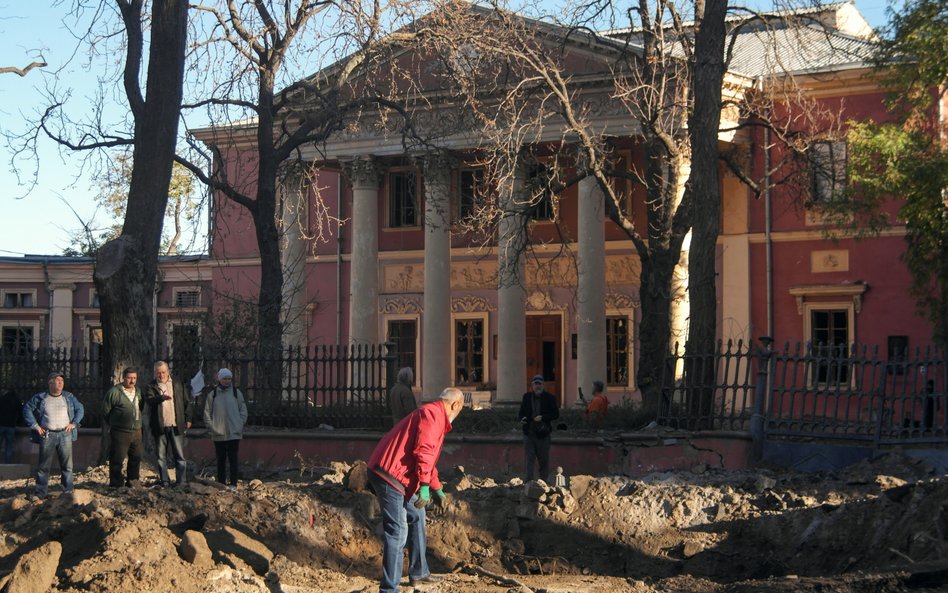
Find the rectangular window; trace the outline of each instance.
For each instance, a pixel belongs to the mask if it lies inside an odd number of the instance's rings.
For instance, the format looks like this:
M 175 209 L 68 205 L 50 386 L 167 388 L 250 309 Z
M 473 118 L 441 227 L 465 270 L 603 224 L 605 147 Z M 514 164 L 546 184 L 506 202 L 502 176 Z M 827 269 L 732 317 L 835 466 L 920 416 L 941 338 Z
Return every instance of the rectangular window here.
M 480 319 L 457 319 L 455 323 L 455 354 L 456 362 L 455 385 L 476 385 L 485 381 L 484 367 L 485 363 L 485 344 L 484 321 Z
M 417 182 L 415 173 L 411 171 L 397 171 L 388 173 L 389 227 L 393 228 L 418 226 L 418 205 Z
M 905 335 L 893 335 L 887 337 L 887 349 L 888 359 L 887 370 L 889 374 L 902 375 L 905 373 L 905 363 L 907 359 L 909 346 L 909 338 Z
M 624 316 L 609 316 L 606 320 L 606 353 L 607 357 L 606 366 L 607 377 L 605 382 L 609 385 L 627 386 L 629 382 L 629 358 L 630 342 L 629 319 Z
M 417 321 L 413 319 L 409 320 L 392 320 L 388 321 L 388 340 L 395 343 L 396 355 L 397 355 L 396 368 L 399 369 L 407 367 L 412 369 L 415 377 L 418 377 L 416 365 Z
M 477 202 L 480 198 L 481 187 L 484 180 L 484 173 L 482 169 L 461 169 L 459 176 L 459 182 L 458 195 L 459 199 L 457 211 L 458 219 L 468 218 L 474 215 Z
M 4 308 L 30 308 L 34 306 L 33 292 L 4 292 Z
M 174 307 L 195 307 L 200 306 L 200 290 L 174 290 Z
M 29 354 L 33 349 L 33 341 L 34 335 L 32 327 L 26 327 L 13 326 L 11 327 L 2 327 L 2 354 L 16 356 Z
M 553 192 L 550 186 L 553 180 L 553 172 L 546 164 L 537 163 L 529 167 L 527 174 L 527 188 L 530 193 L 528 212 L 531 220 L 540 221 L 552 220 L 554 216 L 553 199 Z
M 813 203 L 828 202 L 841 198 L 847 183 L 847 168 L 848 164 L 847 145 L 845 141 L 822 141 L 811 144 L 809 152 L 811 171 L 811 198 Z
M 95 308 L 100 307 L 100 300 L 98 292 L 94 289 L 90 289 L 90 307 Z
M 813 378 L 815 383 L 822 384 L 830 383 L 837 384 L 848 384 L 850 380 L 849 339 L 849 314 L 847 309 L 810 309 L 811 353 L 814 358 Z

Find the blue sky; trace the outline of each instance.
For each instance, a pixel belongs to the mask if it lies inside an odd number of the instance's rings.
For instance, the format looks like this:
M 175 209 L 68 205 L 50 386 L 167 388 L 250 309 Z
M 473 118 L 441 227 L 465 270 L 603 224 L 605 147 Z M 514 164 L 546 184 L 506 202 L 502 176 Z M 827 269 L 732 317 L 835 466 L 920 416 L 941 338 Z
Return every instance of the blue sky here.
M 24 254 L 59 254 L 68 246 L 74 230 L 80 227 L 79 218 L 104 224 L 108 219 L 104 211 L 96 211 L 92 179 L 81 171 L 79 159 L 74 155 L 61 155 L 48 141 L 41 144 L 38 184 L 28 193 L 29 187 L 10 170 L 11 154 L 5 143 L 0 142 L 0 196 L 3 206 L 0 210 L 0 256 L 16 256 Z M 94 75 L 81 70 L 82 59 L 73 59 L 72 64 L 63 68 L 75 52 L 76 40 L 61 23 L 70 0 L 65 1 L 66 7 L 52 8 L 50 0 L 0 0 L 0 44 L 3 66 L 23 67 L 41 54 L 50 65 L 41 71 L 33 70 L 24 79 L 12 73 L 0 75 L 0 132 L 21 131 L 23 118 L 31 115 L 43 99 L 42 90 L 47 81 L 57 80 L 59 84 L 75 88 L 74 99 L 80 99 L 94 92 Z M 887 0 L 856 0 L 856 5 L 873 27 L 884 25 Z M 26 166 L 27 177 L 33 172 Z

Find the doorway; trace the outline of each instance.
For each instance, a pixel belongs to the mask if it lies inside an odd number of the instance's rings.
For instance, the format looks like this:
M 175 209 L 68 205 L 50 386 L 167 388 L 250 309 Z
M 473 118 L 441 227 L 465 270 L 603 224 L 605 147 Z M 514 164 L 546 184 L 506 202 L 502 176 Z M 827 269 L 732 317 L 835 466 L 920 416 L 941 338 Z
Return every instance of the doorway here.
M 527 375 L 524 379 L 528 389 L 532 377 L 536 375 L 543 375 L 545 382 L 544 388 L 561 402 L 563 370 L 562 359 L 562 331 L 560 315 L 528 315 L 526 319 L 526 365 Z

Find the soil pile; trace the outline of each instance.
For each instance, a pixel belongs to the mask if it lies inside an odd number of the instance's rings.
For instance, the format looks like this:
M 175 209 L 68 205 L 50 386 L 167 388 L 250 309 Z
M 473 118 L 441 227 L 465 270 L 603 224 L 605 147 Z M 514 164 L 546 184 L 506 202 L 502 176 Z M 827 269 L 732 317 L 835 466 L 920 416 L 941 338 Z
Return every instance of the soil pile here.
M 948 481 L 921 464 L 900 456 L 887 456 L 829 476 L 760 470 L 724 473 L 702 467 L 635 478 L 571 476 L 560 486 L 514 479 L 502 482 L 466 474 L 461 467 L 444 472 L 452 500 L 443 512 L 429 514 L 428 555 L 434 572 L 447 574 L 445 582 L 424 589 L 447 592 L 686 592 L 804 591 L 843 592 L 925 591 L 948 589 Z M 376 591 L 381 552 L 377 503 L 365 486 L 365 465 L 334 463 L 328 468 L 290 468 L 251 480 L 234 491 L 198 477 L 186 488 L 107 489 L 107 468 L 99 467 L 76 475 L 76 492 L 35 501 L 26 480 L 0 482 L 0 590 L 11 593 L 151 591 L 288 593 Z

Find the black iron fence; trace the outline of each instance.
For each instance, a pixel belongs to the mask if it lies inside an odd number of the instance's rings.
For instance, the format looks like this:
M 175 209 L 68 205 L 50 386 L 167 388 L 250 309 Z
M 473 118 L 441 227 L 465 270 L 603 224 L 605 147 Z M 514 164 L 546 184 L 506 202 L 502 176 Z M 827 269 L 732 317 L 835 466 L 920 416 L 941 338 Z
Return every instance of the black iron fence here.
M 740 341 L 719 343 L 714 356 L 696 357 L 676 349 L 666 360 L 659 423 L 669 426 L 692 429 L 761 431 L 768 438 L 818 438 L 866 442 L 876 446 L 900 443 L 932 444 L 948 442 L 948 396 L 946 392 L 948 369 L 944 351 L 931 348 L 883 355 L 878 348 L 850 345 L 787 344 L 779 351 L 774 350 L 769 339 L 764 338 L 759 345 L 753 346 Z
M 213 385 L 219 368 L 228 368 L 233 372 L 235 385 L 244 393 L 248 408 L 248 424 L 282 428 L 309 428 L 327 425 L 337 428 L 376 429 L 386 427 L 390 419 L 386 399 L 387 386 L 394 382 L 395 356 L 390 350 L 392 344 L 375 345 L 294 347 L 269 355 L 257 352 L 204 350 L 202 358 L 177 359 L 171 354 L 161 357 L 170 364 L 173 375 L 194 388 L 192 396 L 196 410 L 203 410 L 203 390 Z M 83 426 L 96 427 L 101 423 L 100 402 L 111 381 L 103 370 L 95 351 L 68 349 L 40 349 L 27 354 L 14 356 L 0 354 L 0 389 L 15 389 L 22 400 L 46 388 L 46 377 L 53 370 L 64 372 L 66 388 L 83 402 L 86 412 Z M 151 380 L 151 368 L 139 369 L 140 384 Z

